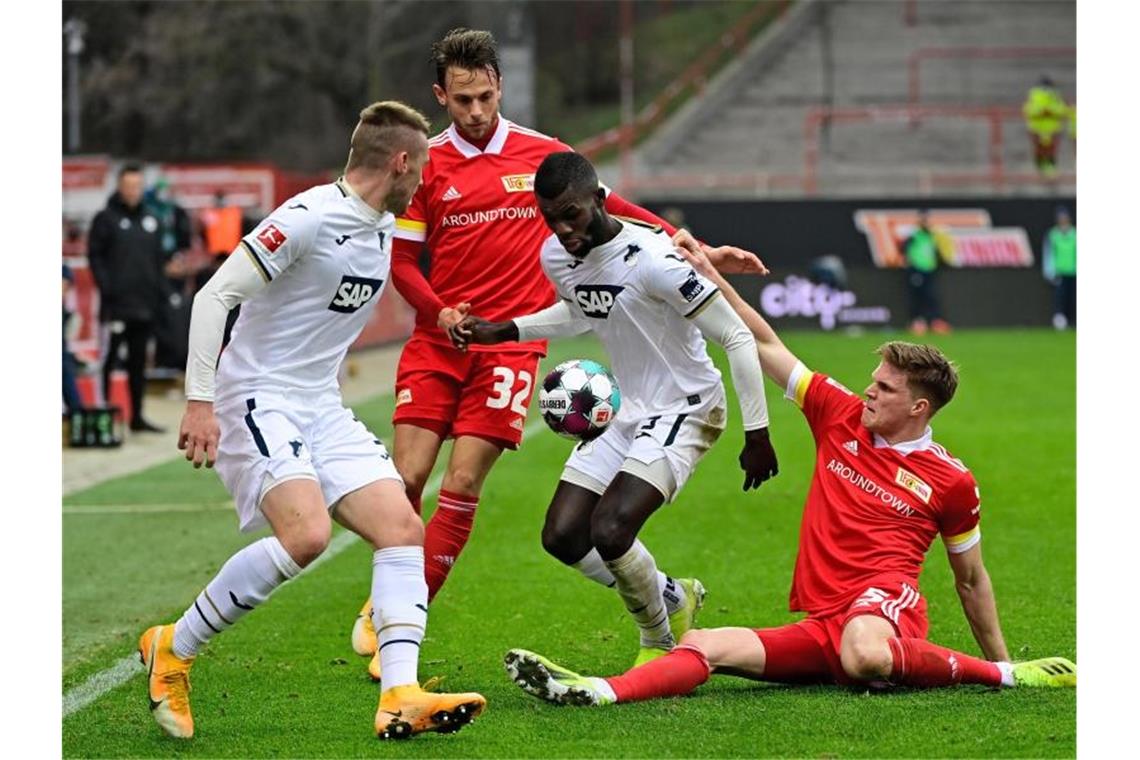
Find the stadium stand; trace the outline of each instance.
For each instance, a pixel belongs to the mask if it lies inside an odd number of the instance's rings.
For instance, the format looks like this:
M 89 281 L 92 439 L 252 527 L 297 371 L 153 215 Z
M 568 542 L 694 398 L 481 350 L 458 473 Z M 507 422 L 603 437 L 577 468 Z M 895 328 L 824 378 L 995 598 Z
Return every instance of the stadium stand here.
M 632 164 L 635 181 L 622 183 L 613 173 L 604 177 L 620 186 L 633 184 L 643 197 L 655 190 L 691 186 L 722 196 L 827 194 L 844 196 L 961 192 L 1042 194 L 1075 187 L 1073 142 L 1066 138 L 1061 150 L 1057 183 L 1046 187 L 1033 171 L 1031 151 L 1020 109 L 1028 88 L 1047 72 L 1072 104 L 1076 101 L 1075 2 L 967 0 L 910 3 L 905 1 L 801 0 L 768 27 L 699 94 L 641 145 Z

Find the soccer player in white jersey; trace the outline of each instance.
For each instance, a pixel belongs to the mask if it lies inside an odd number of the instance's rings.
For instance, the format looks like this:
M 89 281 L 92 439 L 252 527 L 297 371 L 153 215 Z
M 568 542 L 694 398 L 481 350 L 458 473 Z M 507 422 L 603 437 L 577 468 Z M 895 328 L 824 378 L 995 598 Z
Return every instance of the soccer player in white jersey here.
M 757 349 L 750 333 L 713 284 L 676 253 L 669 236 L 658 228 L 607 214 L 606 196 L 589 161 L 573 151 L 548 154 L 536 172 L 534 189 L 539 209 L 552 232 L 541 249 L 541 264 L 561 300 L 545 310 L 504 322 L 489 322 L 470 316 L 450 331 L 458 346 L 571 335 L 593 330 L 604 343 L 624 399 L 619 414 L 599 438 L 578 445 L 569 458 L 547 513 L 541 541 L 551 555 L 597 582 L 616 588 L 641 631 L 639 664 L 665 654 L 676 643 L 659 586 L 664 581 L 652 556 L 636 537 L 644 523 L 663 504 L 674 499 L 702 456 L 722 434 L 726 418 L 726 397 L 720 374 L 705 351 L 705 338 L 725 347 L 743 418 L 745 441 L 740 457 L 746 491 L 777 473 L 777 460 L 768 436 L 768 417 Z
M 269 524 L 274 536 L 255 541 L 231 557 L 175 624 L 151 627 L 139 640 L 140 657 L 148 670 L 148 695 L 154 718 L 168 734 L 189 739 L 195 731 L 189 703 L 189 670 L 201 646 L 268 598 L 272 591 L 314 561 L 328 547 L 332 518 L 374 546 L 372 584 L 374 625 L 379 633 L 384 675 L 374 729 L 381 738 L 405 738 L 421 731 L 456 731 L 483 710 L 486 701 L 479 694 L 439 694 L 422 691 L 417 680 L 418 655 L 427 619 L 427 588 L 424 578 L 423 525 L 405 495 L 404 485 L 383 444 L 343 406 L 336 375 L 348 348 L 362 330 L 389 277 L 394 214 L 403 213 L 420 182 L 427 155 L 427 120 L 402 102 L 383 101 L 365 108 L 353 133 L 345 175 L 332 184 L 314 187 L 286 201 L 248 235 L 194 300 L 186 388 L 188 399 L 178 443 L 195 467 L 214 465 L 234 498 L 243 532 Z M 226 351 L 218 362 L 227 311 L 244 304 Z

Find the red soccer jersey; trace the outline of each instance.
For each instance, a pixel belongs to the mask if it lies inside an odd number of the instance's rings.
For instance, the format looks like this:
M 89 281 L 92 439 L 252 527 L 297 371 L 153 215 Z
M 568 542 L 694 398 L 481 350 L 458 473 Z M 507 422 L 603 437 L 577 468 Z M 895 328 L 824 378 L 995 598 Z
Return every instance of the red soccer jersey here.
M 555 302 L 555 291 L 541 269 L 538 253 L 544 239 L 550 234 L 537 208 L 533 191 L 534 175 L 540 163 L 549 153 L 572 150 L 563 142 L 519 126 L 500 116 L 498 127 L 483 151 L 466 141 L 453 125 L 429 141 L 430 158 L 423 181 L 406 213 L 397 220 L 396 239 L 425 243 L 430 253 L 429 285 L 446 305 L 470 301 L 472 314 L 498 322 L 544 309 Z M 417 312 L 416 335 L 442 344 L 449 341 L 435 323 L 435 314 Z M 471 345 L 470 350 L 506 351 L 517 350 L 545 352 L 545 340 L 489 346 Z
M 980 503 L 976 482 L 965 465 L 932 440 L 930 428 L 919 440 L 891 445 L 862 425 L 863 400 L 829 377 L 808 370 L 800 364 L 789 380 L 788 396 L 800 406 L 813 432 L 817 451 L 815 467 L 801 523 L 800 541 L 790 597 L 790 609 L 816 616 L 830 615 L 846 609 L 872 578 L 888 578 L 916 586 L 925 555 L 939 533 L 950 553 L 964 552 L 980 541 L 979 516 Z

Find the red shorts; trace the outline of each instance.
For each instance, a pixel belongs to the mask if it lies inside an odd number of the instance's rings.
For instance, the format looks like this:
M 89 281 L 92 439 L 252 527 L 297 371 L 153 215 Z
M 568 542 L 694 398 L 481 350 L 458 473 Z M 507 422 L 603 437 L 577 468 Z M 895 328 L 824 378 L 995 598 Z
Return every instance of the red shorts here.
M 857 683 L 843 671 L 840 655 L 843 630 L 851 619 L 864 615 L 874 615 L 888 619 L 898 637 L 926 639 L 928 629 L 925 602 L 914 584 L 892 581 L 872 584 L 860 594 L 845 611 L 824 617 L 811 617 L 793 624 L 773 628 L 755 629 L 765 649 L 765 663 L 764 680 L 787 683 L 831 683 L 847 685 Z
M 486 439 L 506 448 L 516 449 L 521 441 L 527 412 L 534 388 L 541 354 L 537 352 L 461 352 L 451 347 L 414 337 L 405 345 L 398 364 L 396 380 L 396 403 L 392 424 L 411 424 L 433 430 L 444 437 L 474 436 Z

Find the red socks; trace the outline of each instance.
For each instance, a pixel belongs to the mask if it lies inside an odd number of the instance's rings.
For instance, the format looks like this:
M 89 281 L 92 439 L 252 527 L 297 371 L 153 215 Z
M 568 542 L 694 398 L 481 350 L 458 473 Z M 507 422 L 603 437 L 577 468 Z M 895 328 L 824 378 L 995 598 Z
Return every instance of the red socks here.
M 923 639 L 913 638 L 889 638 L 888 642 L 893 661 L 890 679 L 895 684 L 925 688 L 950 686 L 961 683 L 978 684 L 995 687 L 1000 686 L 1002 682 L 1001 670 L 994 663 L 941 647 Z
M 424 544 L 425 570 L 430 602 L 445 581 L 456 559 L 467 542 L 472 530 L 475 512 L 479 497 L 459 494 L 442 489 L 439 493 L 438 506 L 426 527 Z
M 623 702 L 684 695 L 694 690 L 709 678 L 710 668 L 704 654 L 692 647 L 681 644 L 666 654 L 621 675 L 605 679 L 612 688 L 619 703 Z

